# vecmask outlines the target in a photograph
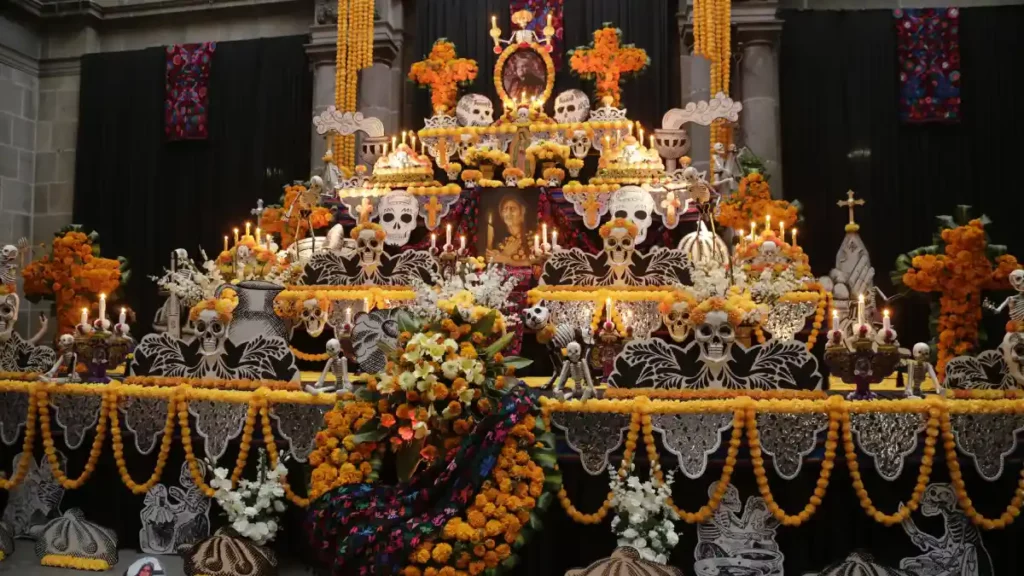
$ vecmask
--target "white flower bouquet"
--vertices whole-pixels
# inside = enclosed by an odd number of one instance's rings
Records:
[[[624,479],[620,477],[617,470],[612,470],[610,486],[613,494],[613,504],[616,514],[611,523],[612,530],[618,536],[617,543],[619,547],[628,546],[637,550],[643,559],[662,564],[667,564],[670,551],[680,541],[673,522],[679,518],[672,509],[666,505],[670,497],[673,472],[667,475],[663,484],[655,486],[652,479],[642,483],[638,477],[634,475],[635,465],[631,465],[629,476]]]
[[[232,527],[238,534],[251,540],[254,544],[262,546],[273,540],[280,526],[279,518],[286,508],[284,501],[285,491],[280,479],[286,476],[287,470],[280,461],[275,469],[268,469],[265,450],[261,448],[259,455],[258,477],[256,481],[240,480],[238,487],[233,489],[229,471],[224,468],[216,468],[210,486],[216,490],[214,497],[225,513]]]

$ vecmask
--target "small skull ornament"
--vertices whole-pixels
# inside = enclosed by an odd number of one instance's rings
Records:
[[[12,334],[18,316],[20,304],[19,297],[15,294],[7,294],[0,302],[0,343],[8,341]]]
[[[323,331],[325,327],[327,319],[327,311],[322,308],[319,301],[314,298],[304,300],[301,315],[301,320],[307,333],[313,337],[318,337]]]
[[[476,126],[478,127],[489,126],[493,123],[493,103],[486,96],[479,94],[465,94],[458,102],[456,108],[456,117],[460,126]]]
[[[586,157],[592,146],[592,142],[590,138],[584,130],[575,130],[570,141],[570,147],[574,156],[581,159]]]
[[[583,91],[576,89],[571,89],[560,93],[556,96],[554,104],[554,117],[558,123],[575,123],[584,122],[589,116],[591,106],[589,98]]]
[[[617,227],[610,230],[609,234],[603,241],[603,249],[612,265],[622,266],[627,265],[631,262],[635,249],[635,241],[626,228]]]
[[[195,331],[200,344],[200,354],[206,357],[212,357],[224,354],[224,344],[228,335],[228,327],[222,320],[214,310],[205,310],[200,312],[195,324]]]
[[[550,322],[550,312],[548,308],[544,306],[538,305],[523,310],[522,315],[525,327],[531,330],[541,330]]]
[[[1019,386],[1024,385],[1024,334],[1017,332],[1008,332],[1004,337],[1000,350],[1009,371]]]
[[[367,228],[367,229],[360,230],[356,238],[356,251],[359,256],[360,265],[364,267],[379,266],[383,249],[383,242],[379,239],[375,230]]]
[[[411,233],[416,227],[419,206],[415,196],[403,190],[386,194],[381,198],[378,208],[381,225],[384,229],[386,236],[385,241],[388,245],[403,246],[408,243]]]
[[[684,342],[690,334],[692,327],[689,306],[686,302],[675,302],[668,312],[662,314],[662,319],[672,339],[676,342]]]
[[[719,310],[714,310],[707,313],[704,321],[697,329],[695,333],[695,339],[701,351],[700,360],[707,363],[718,364],[726,362],[730,357],[731,348],[734,343],[736,334],[726,312]]]
[[[647,231],[652,223],[652,216],[654,209],[654,199],[648,191],[636,186],[624,186],[610,196],[609,207],[612,218],[622,218],[630,221],[638,227],[638,232],[635,242],[639,244],[645,241]]]

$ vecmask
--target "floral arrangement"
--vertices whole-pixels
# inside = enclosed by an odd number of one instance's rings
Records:
[[[680,541],[673,522],[679,518],[666,503],[671,499],[672,472],[666,475],[663,482],[656,482],[652,479],[642,483],[635,473],[635,464],[630,463],[630,475],[624,479],[618,470],[614,469],[610,471],[611,480],[610,485],[613,496],[612,503],[616,513],[611,522],[611,528],[616,535],[618,547],[628,546],[637,550],[643,559],[661,564],[667,564],[670,551]]]
[[[570,150],[569,146],[550,141],[543,141],[531,145],[527,147],[526,152],[527,158],[534,161],[551,162],[565,162],[570,156]]]
[[[220,321],[226,325],[231,321],[234,309],[237,305],[237,295],[232,291],[230,296],[226,296],[218,299],[214,298],[203,300],[191,308],[189,312],[189,322],[196,322],[203,311],[214,311]]]
[[[990,244],[984,228],[990,221],[984,216],[978,219],[969,219],[970,206],[959,206],[955,215],[939,217],[940,226],[939,243],[899,256],[892,277],[895,284],[918,292],[939,293],[937,348],[938,352],[937,372],[940,378],[944,377],[946,363],[953,357],[969,353],[979,345],[979,324],[982,314],[981,291],[1009,289],[1008,275],[1021,266],[1015,257],[1005,253],[1006,247]]]
[[[639,229],[636,224],[631,221],[624,218],[614,218],[600,227],[599,234],[602,238],[608,238],[613,230],[618,228],[622,228],[626,230],[630,237],[634,238],[639,234]]]
[[[529,188],[535,186],[536,186],[536,180],[530,177],[520,178],[517,183],[517,187],[521,189]]]
[[[455,107],[458,85],[464,85],[473,81],[477,76],[478,68],[475,60],[463,58],[456,58],[456,49],[454,44],[446,39],[440,38],[434,44],[429,55],[423,60],[413,64],[408,75],[409,79],[424,87],[428,87],[431,92],[431,102],[435,113],[440,114]]]
[[[742,272],[742,281],[737,284],[749,286],[756,302],[774,302],[782,295],[789,292],[803,289],[813,281],[808,257],[799,246],[795,246],[777,237],[774,231],[769,230],[763,232],[752,241],[743,241],[735,253],[736,270]],[[775,248],[774,252],[769,256],[764,255],[762,250],[766,242],[771,242]]]
[[[25,295],[28,300],[34,302],[45,297],[55,298],[58,323],[58,334],[72,333],[80,320],[81,308],[90,308],[92,301],[102,294],[106,295],[109,303],[115,293],[130,277],[127,260],[121,257],[114,259],[100,257],[99,235],[95,232],[84,233],[79,225],[71,225],[56,233],[50,253],[29,263],[22,271]]]
[[[565,165],[569,172],[572,177],[578,176],[580,171],[584,165],[584,160],[577,158],[571,158],[565,161]]]
[[[309,462],[313,470],[311,476],[310,497],[314,499],[339,486],[376,481],[385,445],[359,437],[357,433],[375,417],[376,412],[372,403],[357,400],[352,394],[345,394],[334,408],[324,416],[325,428],[316,434],[316,447],[309,457]]]
[[[763,175],[755,172],[748,175],[741,179],[737,191],[727,198],[723,198],[719,205],[718,221],[721,225],[735,229],[748,228],[751,222],[764,222],[767,216],[771,216],[771,222],[784,224],[789,229],[799,221],[799,203],[772,199],[770,187]]]
[[[717,296],[703,300],[691,311],[690,320],[696,326],[705,322],[707,314],[713,311],[721,311],[727,313],[729,322],[734,328],[743,325],[756,325],[766,313],[764,307],[755,303],[749,292],[737,286],[729,287],[725,298]]]
[[[520,281],[515,275],[509,273],[504,266],[496,264],[482,266],[481,261],[475,259],[467,263],[459,263],[454,272],[429,285],[417,279],[412,287],[416,295],[415,300],[408,308],[413,315],[430,322],[439,322],[448,317],[451,304],[454,303],[483,308],[475,311],[478,316],[488,309],[496,311],[500,323],[507,326],[514,325],[520,321],[514,303],[508,299]]]
[[[265,233],[272,234],[281,239],[281,248],[288,248],[295,240],[297,233],[300,238],[308,236],[309,221],[314,229],[318,230],[330,226],[334,221],[334,216],[328,208],[321,206],[313,207],[308,220],[301,215],[298,209],[292,210],[290,218],[285,218],[288,212],[288,207],[292,206],[297,196],[307,191],[307,185],[300,183],[295,184],[284,187],[284,193],[281,200],[282,204],[267,206],[261,216],[259,226]]]
[[[302,267],[298,262],[292,263],[287,254],[276,252],[277,244],[258,243],[252,235],[245,235],[233,246],[221,252],[214,262],[204,262],[203,266],[209,278],[220,278],[229,283],[236,283],[247,280],[263,280],[282,285],[297,284],[303,273]],[[240,253],[242,246],[246,249]]]
[[[542,175],[545,180],[550,181],[554,181],[560,183],[564,180],[565,176],[565,171],[559,168],[552,167],[543,170]]]
[[[498,149],[487,147],[480,147],[472,146],[466,151],[464,160],[469,164],[478,166],[485,165],[490,165],[495,166],[509,164],[510,158],[508,154]]]
[[[593,42],[588,46],[578,47],[567,52],[570,68],[578,77],[589,80],[596,80],[595,89],[598,100],[610,96],[614,106],[618,106],[621,98],[620,83],[623,75],[638,74],[644,71],[651,62],[646,51],[631,44],[621,45],[622,30],[606,25],[602,28],[593,32]]]
[[[203,265],[205,272],[200,270],[191,263],[179,263],[180,268],[173,272],[166,269],[163,277],[150,276],[151,280],[155,282],[161,290],[175,295],[184,306],[191,308],[203,300],[215,298],[216,289],[225,282],[216,263],[208,260]]]
[[[213,497],[224,511],[233,529],[240,535],[249,539],[261,547],[274,540],[279,527],[279,517],[286,509],[284,501],[285,491],[281,481],[287,474],[287,470],[279,460],[275,468],[269,469],[265,450],[261,448],[259,453],[258,476],[256,482],[242,479],[236,490],[229,476],[230,472],[225,468],[216,468],[210,486],[216,490]]]

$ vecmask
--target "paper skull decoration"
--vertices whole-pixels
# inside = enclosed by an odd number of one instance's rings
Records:
[[[403,246],[408,243],[412,231],[416,228],[418,211],[418,202],[412,194],[402,191],[387,193],[380,200],[378,207],[379,218],[386,235],[385,241],[388,245]]]
[[[629,265],[632,260],[636,245],[636,241],[627,228],[623,227],[614,227],[610,229],[606,237],[603,238],[603,250],[607,255],[610,264],[614,266],[624,266]]]
[[[645,241],[647,231],[652,223],[652,216],[654,209],[654,200],[649,192],[637,186],[624,186],[610,196],[609,209],[612,218],[622,218],[630,221],[638,227],[638,232],[634,243],[639,244]]]
[[[697,329],[695,333],[695,339],[701,351],[700,358],[701,362],[720,365],[730,358],[731,348],[735,341],[735,329],[729,321],[728,313],[721,310],[712,310],[706,314],[704,321]]]
[[[224,352],[224,344],[228,336],[228,326],[215,310],[203,310],[199,314],[194,324],[196,335],[200,342],[200,353],[206,357],[221,356]]]
[[[19,297],[15,294],[11,293],[0,297],[0,343],[5,342],[10,339],[19,314]]]
[[[358,230],[355,238],[356,244],[356,252],[359,257],[359,263],[361,267],[369,269],[375,269],[380,263],[384,243],[382,236],[386,237],[386,233],[379,234],[380,229],[374,229],[371,225]]]
[[[490,126],[493,122],[493,104],[487,97],[480,94],[465,94],[458,102],[456,108],[456,116],[458,123],[462,126]]]
[[[556,97],[554,103],[554,117],[558,123],[575,123],[584,122],[588,118],[590,111],[590,101],[587,95],[583,91],[576,89],[571,89],[560,93]]]
[[[686,340],[690,333],[692,326],[690,319],[690,311],[689,304],[685,302],[674,302],[667,312],[662,312],[662,319],[672,339],[676,342],[682,342]]]
[[[570,147],[575,157],[582,159],[586,157],[592,146],[592,141],[585,130],[574,130],[570,143]]]
[[[304,301],[301,313],[301,319],[307,333],[313,337],[318,337],[323,331],[326,324],[328,314],[326,309],[322,307],[319,300],[315,298],[311,298]]]

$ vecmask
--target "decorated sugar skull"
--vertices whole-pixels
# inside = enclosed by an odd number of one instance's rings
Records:
[[[590,109],[590,101],[587,95],[583,91],[576,89],[571,89],[560,93],[556,96],[554,104],[554,117],[558,123],[577,123],[585,121],[589,117]]]
[[[228,335],[228,322],[215,309],[200,311],[194,323],[196,335],[200,343],[200,354],[207,357],[219,356],[224,353],[224,344]]]
[[[328,316],[325,303],[315,298],[304,300],[300,318],[308,334],[313,337],[317,337],[323,332]]]
[[[550,311],[546,306],[538,305],[523,310],[522,315],[525,327],[531,330],[541,330],[550,322]]]
[[[603,241],[603,250],[607,255],[610,266],[627,266],[632,260],[635,251],[636,239],[638,235],[637,226],[632,222],[623,218],[615,218],[602,226],[600,231]]]
[[[921,502],[921,512],[926,516],[932,517],[940,515],[944,512],[950,512],[956,509],[958,502],[957,496],[952,487],[948,484],[932,484],[926,489]]]
[[[461,126],[490,126],[493,122],[493,103],[486,96],[479,94],[467,94],[458,101],[456,108],[456,115],[458,122]]]
[[[728,313],[724,310],[711,310],[705,313],[703,320],[695,332],[695,339],[701,351],[700,360],[707,363],[720,364],[726,362],[730,356],[731,348],[735,341],[735,329],[730,322]]]
[[[363,267],[374,267],[379,265],[383,249],[384,242],[386,234],[383,228],[379,225],[372,223],[366,223],[353,228],[351,235],[356,242],[356,252],[359,258],[359,264]]]
[[[609,202],[609,209],[613,218],[620,218],[628,220],[637,226],[638,233],[634,241],[639,244],[645,240],[647,231],[652,223],[652,214],[654,210],[654,200],[649,192],[637,186],[624,186],[612,195]]]
[[[396,191],[385,195],[380,199],[378,210],[381,225],[386,235],[385,241],[388,245],[403,246],[408,243],[411,233],[416,227],[418,211],[418,202],[412,194],[404,191]]]
[[[574,130],[570,143],[570,147],[575,157],[580,158],[584,158],[590,150],[592,145],[592,141],[585,130]]]
[[[692,327],[690,316],[690,305],[686,302],[675,302],[670,305],[662,308],[662,320],[668,331],[672,339],[677,342],[684,342],[690,334]]]
[[[9,340],[13,332],[14,326],[17,320],[20,301],[16,294],[5,294],[0,301],[0,342],[5,342]]]

